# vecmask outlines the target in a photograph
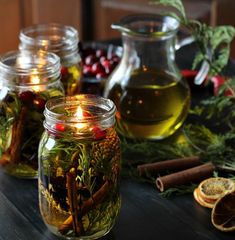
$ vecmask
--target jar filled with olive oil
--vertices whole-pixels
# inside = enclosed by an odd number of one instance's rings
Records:
[[[38,174],[38,156],[37,152],[40,139],[43,132],[43,122],[44,118],[43,113],[46,102],[50,99],[64,96],[64,91],[63,86],[60,80],[60,59],[56,54],[52,53],[38,51],[36,52],[26,51],[13,51],[3,54],[0,58],[0,168],[8,174],[21,178],[37,178]]]
[[[42,217],[49,230],[56,235],[65,239],[75,240],[90,239],[96,239],[101,237],[108,233],[112,228],[119,213],[121,205],[121,200],[119,192],[121,164],[120,159],[121,154],[120,145],[120,141],[114,127],[116,107],[112,101],[95,95],[86,95],[81,94],[71,97],[53,99],[47,102],[44,113],[45,117],[44,125],[45,129],[39,145],[39,203]]]
[[[123,46],[123,56],[118,66],[108,80],[105,87],[104,96],[113,100],[117,107],[117,129],[119,133],[129,138],[152,139],[163,139],[173,134],[183,123],[187,115],[190,105],[190,91],[187,84],[182,77],[178,68],[175,62],[175,39],[179,24],[177,20],[171,17],[158,15],[146,14],[126,16],[118,24],[112,24],[112,28],[119,30],[122,34]]]
[[[70,96],[80,93],[82,73],[81,60],[78,47],[79,41],[79,36],[78,32],[74,27],[60,24],[56,23],[50,23],[46,24],[39,24],[27,27],[22,29],[19,36],[20,42],[19,49],[24,50],[40,50],[52,52],[60,57],[61,67],[61,81],[65,90],[65,94]]]

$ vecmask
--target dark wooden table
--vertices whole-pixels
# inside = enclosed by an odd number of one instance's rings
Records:
[[[163,198],[153,186],[145,183],[139,183],[127,179],[123,179],[121,185],[122,206],[120,214],[112,231],[103,238],[103,240],[124,240],[128,239],[143,240],[154,240],[158,239],[171,240],[179,239],[202,240],[235,240],[235,233],[223,233],[214,228],[210,219],[210,210],[199,206],[194,200],[192,195],[177,196],[169,199]],[[0,240],[54,240],[59,239],[51,234],[46,228],[40,215],[38,204],[37,180],[23,180],[12,177],[0,172]]]
[[[210,217],[210,210],[199,206],[194,200],[192,194],[181,196],[177,196],[167,199],[161,196],[155,186],[145,183],[141,183],[128,179],[122,179],[121,186],[122,205],[120,214],[112,231],[101,239],[106,240],[155,240],[159,239],[166,240],[176,240],[180,239],[191,240],[235,240],[235,233],[224,233],[219,231],[212,225]],[[58,240],[58,238],[50,233],[44,224],[40,215],[38,203],[37,180],[26,180],[18,179],[7,175],[0,171],[0,240]],[[177,60],[181,68],[189,68],[191,63],[187,60],[193,52],[189,49],[185,49],[184,54],[177,54]]]

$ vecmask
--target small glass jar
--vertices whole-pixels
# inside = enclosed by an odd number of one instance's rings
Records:
[[[120,209],[121,202],[119,193],[120,159],[120,142],[114,127],[116,109],[114,103],[110,100],[93,95],[81,95],[76,96],[56,99],[47,102],[46,107],[44,112],[45,118],[44,124],[45,130],[42,136],[39,147],[39,196],[40,210],[44,221],[52,233],[70,239],[95,239],[104,235],[110,231],[113,226]]]
[[[66,96],[67,95],[72,95],[76,94],[80,92],[81,84],[81,76],[82,72],[81,67],[81,59],[80,55],[78,51],[78,46],[79,40],[78,33],[76,29],[72,27],[54,23],[50,23],[48,24],[41,24],[32,26],[25,28],[20,31],[20,44],[19,48],[24,49],[33,50],[38,49],[52,52],[56,54],[60,57],[62,67],[61,68],[61,80],[64,86]]]
[[[8,173],[17,177],[30,178],[37,177],[38,169],[38,159],[37,154],[38,146],[43,129],[43,112],[46,101],[51,98],[64,95],[63,87],[60,81],[60,61],[58,56],[52,53],[20,51],[15,51],[7,53],[0,58],[0,166]]]

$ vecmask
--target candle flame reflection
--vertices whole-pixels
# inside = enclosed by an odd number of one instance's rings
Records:
[[[40,86],[38,85],[40,82],[40,78],[39,78],[37,69],[32,69],[32,73],[31,73],[32,75],[30,77],[30,82],[33,84],[32,89],[36,92],[40,91]]]

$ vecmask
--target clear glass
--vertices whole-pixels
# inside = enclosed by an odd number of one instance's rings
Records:
[[[60,57],[62,67],[61,68],[61,80],[64,86],[65,91],[66,95],[72,95],[76,94],[80,92],[81,84],[81,73],[82,75],[81,66],[81,59],[80,55],[78,51],[78,46],[79,40],[78,33],[76,29],[72,27],[54,23],[50,23],[48,24],[41,24],[32,26],[25,28],[20,31],[20,44],[19,48],[24,49],[33,50],[38,49],[52,52],[56,54]]]
[[[92,95],[78,95],[76,96],[56,99],[47,102],[45,112],[44,110],[45,119],[44,124],[45,130],[42,136],[39,147],[39,201],[41,214],[45,223],[51,232],[59,236],[68,239],[95,239],[104,235],[110,231],[114,224],[120,209],[121,202],[119,193],[120,163],[120,142],[114,128],[115,116],[115,106],[112,101],[104,98]]]
[[[0,166],[8,173],[17,177],[30,178],[37,177],[38,169],[38,161],[37,154],[38,146],[43,129],[43,112],[46,101],[51,98],[64,95],[63,87],[60,81],[60,64],[59,57],[53,53],[37,52],[23,52],[15,51],[7,53],[0,58]]]
[[[183,123],[187,115],[190,104],[190,92],[187,84],[182,77],[175,63],[175,38],[179,24],[174,18],[165,16],[146,14],[128,16],[122,19],[120,23],[114,24],[111,27],[122,32],[123,48],[123,55],[119,64],[106,82],[104,93],[105,97],[112,99],[117,107],[117,129],[119,133],[129,138],[152,139],[162,139],[167,137],[174,133]]]

